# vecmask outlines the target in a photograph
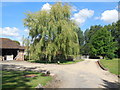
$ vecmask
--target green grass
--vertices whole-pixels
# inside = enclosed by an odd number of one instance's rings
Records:
[[[72,61],[65,61],[59,64],[65,64],[63,65],[68,64],[73,64],[81,61],[85,61],[83,59]]]
[[[53,79],[51,78],[53,77],[47,76],[41,76],[41,73],[36,72],[24,71],[3,71],[2,74],[3,74],[2,79],[2,88],[35,88],[38,84],[42,84],[40,85],[45,86],[47,83],[48,82]],[[34,74],[38,76],[36,77],[31,78],[25,77],[24,76],[29,74]]]
[[[70,61],[65,61],[67,60],[60,61],[60,64],[73,64],[84,60],[82,59],[78,59],[80,60]],[[51,64],[57,64],[57,62],[50,62],[35,60],[37,61],[33,60],[29,60],[29,62],[34,63],[38,63]]]
[[[99,61],[101,62],[100,63],[112,73],[118,75],[120,75],[120,70],[118,66],[120,66],[120,63],[119,64],[118,61],[120,62],[120,60],[120,59],[115,59],[109,60],[103,59]]]

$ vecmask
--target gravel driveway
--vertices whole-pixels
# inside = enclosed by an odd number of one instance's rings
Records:
[[[94,59],[85,59],[87,60],[74,64],[65,65],[49,64],[45,64],[31,63],[24,61],[16,61],[2,62],[2,64],[9,64],[22,65],[28,67],[41,67],[42,69],[46,69],[52,71],[50,72],[56,75],[57,75],[57,80],[59,80],[61,81],[53,84],[59,84],[56,86],[57,85],[52,85],[49,87],[58,88],[118,88],[118,83],[117,85],[118,79],[118,77],[117,76],[112,74],[107,71],[102,70],[96,63],[96,60]]]

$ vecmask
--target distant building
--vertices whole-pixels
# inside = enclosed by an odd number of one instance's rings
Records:
[[[0,38],[0,60],[4,61],[5,60],[24,60],[24,47],[20,46],[19,44],[14,41],[7,38]]]

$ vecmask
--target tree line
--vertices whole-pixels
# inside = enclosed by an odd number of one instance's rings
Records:
[[[84,32],[84,45],[82,46],[81,53],[84,54],[90,55],[92,57],[101,56],[112,59],[113,58],[120,58],[120,29],[117,27],[120,25],[120,21],[116,21],[118,22],[107,25],[103,26],[99,25],[96,25],[92,26]]]
[[[26,17],[24,20],[24,26],[28,28],[29,30],[29,37],[31,37],[31,39],[29,49],[30,57],[31,59],[40,60],[50,60],[48,61],[67,59],[70,57],[68,56],[74,56],[82,54],[87,54],[94,57],[99,55],[104,57],[113,58],[118,53],[120,48],[118,48],[120,45],[120,44],[118,44],[120,41],[118,26],[118,22],[111,25],[102,26],[98,25],[92,26],[83,33],[83,32],[78,25],[76,25],[75,21],[71,20],[71,6],[66,3],[57,3],[53,5],[49,11],[43,10],[38,11],[33,13],[31,12],[26,13]]]

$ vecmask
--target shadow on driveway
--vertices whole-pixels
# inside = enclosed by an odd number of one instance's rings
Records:
[[[112,89],[119,90],[120,88],[120,82],[110,82],[106,80],[103,80],[103,83],[105,83],[101,85],[107,89]]]

